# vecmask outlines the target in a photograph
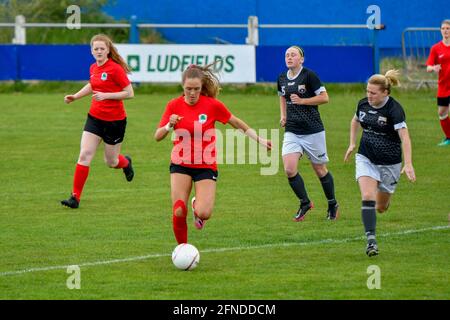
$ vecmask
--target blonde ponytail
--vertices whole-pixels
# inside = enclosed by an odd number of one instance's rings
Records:
[[[381,91],[383,91],[387,90],[390,95],[391,89],[391,87],[400,85],[400,83],[399,79],[400,73],[398,70],[393,69],[386,71],[385,75],[377,74],[371,76],[368,81],[369,84],[377,85],[379,86]]]

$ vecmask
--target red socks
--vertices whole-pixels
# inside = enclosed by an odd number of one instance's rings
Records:
[[[73,187],[73,194],[76,198],[79,202],[80,201],[81,195],[83,188],[88,176],[89,172],[89,166],[85,166],[80,164],[77,164],[74,176]]]
[[[440,122],[442,129],[447,139],[450,139],[450,118],[448,116],[444,119],[441,119]]]
[[[127,167],[129,163],[128,159],[123,156],[124,155],[119,154],[118,159],[118,164],[115,168],[119,169],[120,168],[125,168]]]
[[[173,208],[173,215],[172,219],[173,225],[173,231],[178,244],[185,243],[187,243],[187,221],[186,223],[187,209],[185,203],[181,200],[177,200],[174,205]],[[179,208],[181,208],[182,212],[182,216],[176,216],[175,211]]]

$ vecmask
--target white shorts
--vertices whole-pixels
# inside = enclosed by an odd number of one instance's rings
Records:
[[[378,189],[382,192],[386,192],[392,194],[395,190],[399,180],[401,171],[401,163],[396,164],[392,165],[376,165],[371,162],[368,158],[362,155],[357,153],[355,157],[356,167],[356,180],[363,176],[367,176],[373,178],[379,182]]]
[[[317,133],[304,135],[297,135],[291,132],[285,132],[284,137],[282,151],[282,157],[288,154],[295,153],[306,154],[311,162],[315,164],[324,164],[329,162],[329,159],[327,155],[326,143],[325,130]]]

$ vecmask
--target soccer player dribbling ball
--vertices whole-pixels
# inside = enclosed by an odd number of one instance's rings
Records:
[[[376,229],[376,211],[383,213],[388,209],[391,197],[397,186],[401,173],[405,173],[408,179],[413,183],[416,179],[412,161],[412,154],[411,143],[406,123],[404,111],[400,103],[390,96],[392,86],[399,85],[398,70],[388,70],[385,75],[377,74],[371,76],[368,81],[366,92],[366,97],[358,102],[356,113],[351,121],[349,146],[344,157],[344,161],[348,161],[355,148],[358,130],[363,129],[359,147],[355,157],[356,163],[356,176],[360,189],[362,201],[361,214],[367,240],[366,254],[370,257],[378,254],[378,245],[375,237]],[[404,164],[402,170],[402,150],[404,159]]]
[[[89,173],[90,165],[100,143],[104,141],[104,160],[109,167],[123,170],[127,181],[132,181],[134,174],[131,158],[120,153],[127,121],[126,114],[122,100],[133,98],[134,92],[127,75],[131,70],[117,51],[109,37],[100,33],[93,37],[90,42],[92,54],[96,61],[90,67],[90,81],[81,90],[74,94],[65,96],[64,101],[68,104],[85,96],[92,94],[91,105],[82,135],[80,151],[74,174],[73,188],[69,199],[60,201],[62,205],[75,209],[79,207],[82,192]]]
[[[280,98],[280,125],[285,128],[282,151],[283,164],[290,186],[300,202],[299,208],[292,220],[297,221],[303,221],[313,205],[308,196],[303,179],[297,169],[300,158],[306,154],[310,161],[313,169],[319,179],[328,202],[327,219],[336,220],[339,215],[338,205],[335,195],[334,180],[326,165],[329,161],[327,153],[325,131],[319,112],[318,105],[326,104],[329,100],[327,92],[317,75],[311,70],[303,66],[304,58],[304,51],[299,46],[291,46],[285,53],[285,61],[288,71],[281,74],[278,79],[278,94]]]
[[[162,141],[174,128],[175,134],[174,146],[171,153],[170,173],[172,208],[172,217],[173,231],[178,244],[187,243],[188,239],[187,216],[187,205],[193,185],[195,190],[195,195],[191,202],[194,219],[194,224],[197,229],[202,229],[212,213],[215,201],[216,183],[218,176],[216,159],[215,132],[215,122],[218,121],[224,124],[229,124],[235,128],[242,130],[245,134],[265,147],[271,149],[271,141],[259,137],[254,129],[250,128],[246,123],[232,114],[222,102],[216,99],[219,89],[219,82],[212,70],[213,64],[205,66],[191,65],[182,74],[183,95],[170,101],[167,105],[155,134],[156,141]]]
[[[450,146],[450,120],[449,116],[450,96],[450,20],[444,20],[441,24],[442,41],[432,46],[426,65],[427,65],[427,72],[434,72],[438,74],[438,88],[437,95],[438,115],[440,120],[440,124],[445,136],[443,140],[437,146]]]

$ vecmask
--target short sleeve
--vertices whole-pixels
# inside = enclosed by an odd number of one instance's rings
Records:
[[[308,84],[312,92],[314,92],[317,94],[316,92],[320,89],[324,87],[317,75],[314,72],[310,71],[308,75]],[[322,91],[324,91],[323,89]]]
[[[171,100],[166,106],[166,108],[162,116],[158,127],[160,128],[164,126],[169,122],[170,116],[172,114],[173,114],[172,110],[172,106],[173,102]]]
[[[426,63],[427,66],[432,66],[436,65],[437,57],[436,51],[436,47],[434,46],[433,46],[430,51],[430,53]]]
[[[281,76],[279,76],[277,80],[277,86],[278,96],[283,96],[285,95],[282,89],[281,82]]]
[[[395,130],[397,130],[401,128],[405,128],[406,126],[406,118],[405,113],[401,105],[400,104],[396,104],[395,107],[391,109],[390,115]]]
[[[214,111],[215,109],[215,120],[225,124],[228,122],[232,115],[230,111],[228,109],[221,101],[217,100],[215,100]]]
[[[114,80],[122,89],[126,87],[130,84],[130,80],[129,80],[127,75],[123,67],[118,64],[116,68],[114,76]]]

